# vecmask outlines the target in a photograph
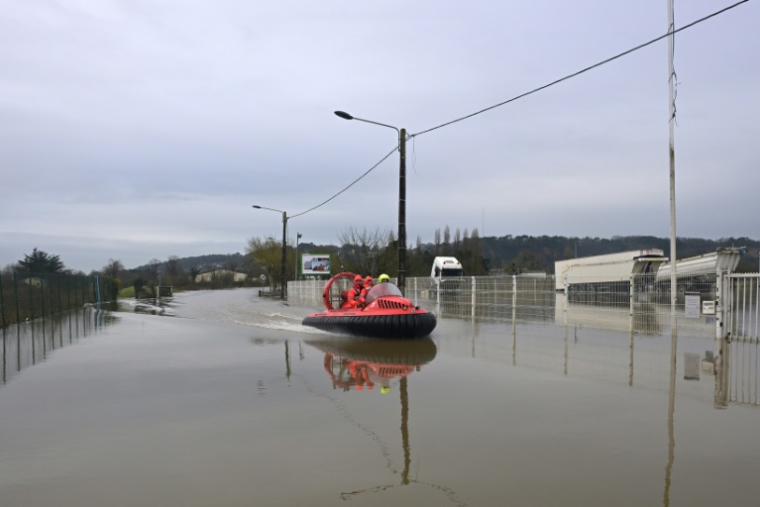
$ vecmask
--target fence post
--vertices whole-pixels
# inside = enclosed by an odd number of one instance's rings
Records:
[[[726,325],[727,303],[724,305],[724,299],[729,296],[726,289],[726,272],[718,272],[716,282],[715,305],[715,374],[716,379],[715,388],[715,400],[716,406],[724,406],[727,398],[728,378],[727,374],[728,362],[726,334]]]
[[[632,273],[629,278],[629,323],[631,336],[633,336],[635,327],[634,326],[634,308],[635,288],[634,290],[635,282],[635,277]]]
[[[630,328],[629,361],[629,386],[633,387],[634,373],[634,348],[635,326],[634,301],[635,301],[635,275],[631,274],[630,279],[629,297],[630,297],[629,309],[630,319]]]
[[[512,321],[513,343],[513,366],[516,365],[516,316],[517,294],[517,288],[516,275],[512,275]]]
[[[17,274],[14,270],[13,276],[14,284],[14,291],[16,307],[16,321],[17,325],[21,321],[20,316],[20,312],[18,294],[18,285]]]
[[[439,314],[441,313],[440,306],[440,277],[436,277],[436,302],[437,310]]]
[[[100,310],[101,297],[100,296],[100,289],[99,278],[100,277],[96,276],[94,277],[95,281],[96,294],[95,297],[96,297],[97,309]]]
[[[40,286],[41,304],[41,316],[44,317],[46,316],[45,309],[45,299],[44,301],[45,295],[44,286],[47,281],[47,277],[44,281],[45,283],[41,280]],[[44,322],[43,325],[44,327]]]
[[[471,278],[471,318],[474,319],[476,314],[476,279],[473,275]]]
[[[4,328],[6,325],[5,309],[4,298],[4,290],[2,276],[0,273],[0,311],[2,318],[2,327]]]
[[[724,332],[725,324],[725,306],[723,301],[724,299],[725,285],[725,272],[719,272],[717,277],[715,299],[715,336],[716,340],[721,340],[725,338],[725,330]]]
[[[29,289],[30,311],[31,315],[29,320],[34,320],[35,316],[34,299],[34,294],[32,281],[31,277],[26,279],[28,280],[27,281],[29,286]]]
[[[513,331],[515,328],[516,319],[517,297],[517,279],[516,275],[512,275],[512,313]]]

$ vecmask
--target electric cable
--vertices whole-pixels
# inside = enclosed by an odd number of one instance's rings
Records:
[[[444,123],[439,125],[410,135],[409,137],[415,137],[467,119],[507,104],[580,75],[586,72],[611,62],[639,50],[663,39],[673,34],[677,33],[700,23],[725,12],[749,1],[750,0],[742,0],[738,2],[690,23],[680,28],[674,30],[670,30],[665,34],[595,64],[539,87],[527,92],[523,93],[512,98],[459,118]]]
[[[459,118],[452,120],[431,128],[412,134],[408,134],[407,140],[465,120],[515,101],[575,77],[653,44],[669,36],[692,27],[749,1],[750,0],[740,0],[740,1],[694,21],[677,29],[671,29],[665,34],[578,71],[507,100]],[[398,149],[398,144],[378,162],[347,186],[323,202],[300,213],[287,217],[292,219],[318,209],[346,191],[375,169]]]
[[[379,161],[364,173],[347,186],[338,192],[328,199],[317,205],[300,213],[288,217],[288,219],[292,219],[305,214],[314,210],[326,204],[335,198],[343,193],[357,183],[371,172],[394,153],[398,150],[398,143],[392,150]]]

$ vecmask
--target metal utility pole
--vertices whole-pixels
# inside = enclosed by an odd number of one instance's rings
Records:
[[[299,246],[298,248],[300,237],[301,239],[302,235],[300,232],[297,232],[296,239],[296,245],[295,256],[296,258],[295,263],[294,280],[298,282],[299,276]]]
[[[256,205],[252,205],[253,208],[274,211],[282,214],[283,228],[282,248],[281,271],[281,299],[286,300],[286,288],[287,284],[286,277],[286,245],[287,223],[288,218],[286,211]]]
[[[399,175],[399,206],[398,229],[398,287],[403,295],[405,293],[405,282],[406,278],[405,274],[406,258],[406,235],[405,198],[406,190],[405,186],[406,168],[406,129],[400,129],[390,125],[355,117],[343,111],[335,111],[334,114],[339,117],[346,120],[354,120],[386,127],[391,128],[397,131],[399,137],[398,148],[400,154]]]
[[[287,213],[282,210],[283,230],[282,249],[281,272],[281,299],[284,300],[286,299],[286,289],[287,285],[286,274],[286,245],[287,223]]]
[[[673,0],[668,0],[668,40],[668,76],[669,98],[669,164],[670,186],[670,252],[671,274],[670,278],[671,284],[671,325],[675,334],[675,313],[677,298],[677,286],[676,265],[677,261],[676,246],[676,206],[675,183],[675,157],[674,142],[675,108],[674,90],[675,84],[675,73],[673,64],[674,50],[674,19]]]
[[[405,184],[406,166],[405,157],[406,159],[406,129],[400,129],[399,140],[400,163],[399,172],[399,197],[398,252],[399,256],[398,263],[398,287],[401,293],[405,295],[405,281],[406,277],[405,273],[406,257],[406,235],[405,200],[406,188]]]
[[[675,161],[674,142],[675,108],[674,96],[675,74],[673,65],[674,49],[674,21],[673,0],[668,0],[668,51],[669,116],[670,210],[670,256],[671,272],[670,276],[671,294],[671,344],[670,369],[669,410],[668,415],[669,449],[669,459],[666,469],[664,499],[664,504],[669,505],[670,487],[675,445],[674,436],[674,414],[677,362],[677,322],[676,318],[677,286],[676,266],[677,262],[676,247],[676,215],[675,192]]]

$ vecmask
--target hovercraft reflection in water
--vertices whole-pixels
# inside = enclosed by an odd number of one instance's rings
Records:
[[[428,489],[439,494],[448,501],[444,504],[464,506],[465,504],[456,492],[449,486],[420,481],[410,476],[412,451],[411,447],[409,419],[410,407],[408,382],[410,375],[435,359],[437,352],[436,344],[429,338],[417,340],[387,340],[381,341],[345,338],[335,338],[330,340],[310,341],[305,342],[325,353],[324,366],[333,383],[333,387],[348,391],[353,388],[357,390],[374,390],[379,384],[381,393],[388,395],[391,391],[391,382],[397,379],[398,393],[400,400],[400,428],[403,457],[403,467],[399,467],[392,458],[390,447],[371,429],[363,425],[359,428],[381,446],[383,450],[382,454],[387,463],[387,468],[400,477],[400,483],[386,482],[365,488],[340,493],[343,501],[357,497],[387,492],[398,487],[405,487],[411,484]]]
[[[349,289],[349,284],[356,276],[352,273],[343,272],[332,277],[325,286],[322,297],[327,310],[311,314],[303,320],[303,324],[331,332],[351,334],[375,338],[410,339],[428,336],[434,329],[436,325],[435,315],[413,304],[409,299],[405,298],[394,284],[386,282],[375,285],[368,291],[364,308],[341,308],[344,292]]]
[[[174,317],[176,315],[174,310],[175,306],[174,297],[170,297],[152,298],[144,298],[122,301],[119,302],[118,310],[127,312]]]
[[[347,391],[353,388],[359,390],[379,388],[380,392],[384,394],[389,393],[392,379],[404,379],[415,371],[420,371],[421,367],[429,363],[436,357],[437,348],[434,342],[429,338],[412,341],[401,340],[380,342],[362,339],[337,339],[332,340],[310,341],[305,342],[324,352],[324,367],[332,381],[333,387]]]

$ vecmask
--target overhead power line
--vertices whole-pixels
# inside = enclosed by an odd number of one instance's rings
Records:
[[[365,177],[382,163],[394,153],[397,151],[398,145],[396,145],[391,151],[364,173],[347,186],[338,192],[328,199],[317,205],[300,213],[290,216],[289,219],[291,219],[300,216],[316,209],[320,207],[329,202],[338,196],[346,191],[358,182]]]
[[[412,134],[408,135],[407,140],[465,120],[515,101],[575,77],[646,47],[671,35],[687,29],[734,8],[750,0],[742,0],[734,4],[724,8],[672,31],[609,58],[571,74],[507,100],[459,118],[452,120],[431,128]],[[375,169],[398,149],[398,144],[391,151],[369,169],[347,186],[323,202],[302,212],[288,217],[292,219],[320,208],[349,189]]]
[[[410,137],[416,137],[470,118],[483,113],[510,103],[575,77],[646,47],[671,35],[677,33],[700,23],[725,12],[749,1],[750,0],[742,0],[736,3],[690,23],[680,28],[670,31],[663,35],[609,58],[571,74],[507,100],[454,120],[449,121],[439,125],[410,135]]]

